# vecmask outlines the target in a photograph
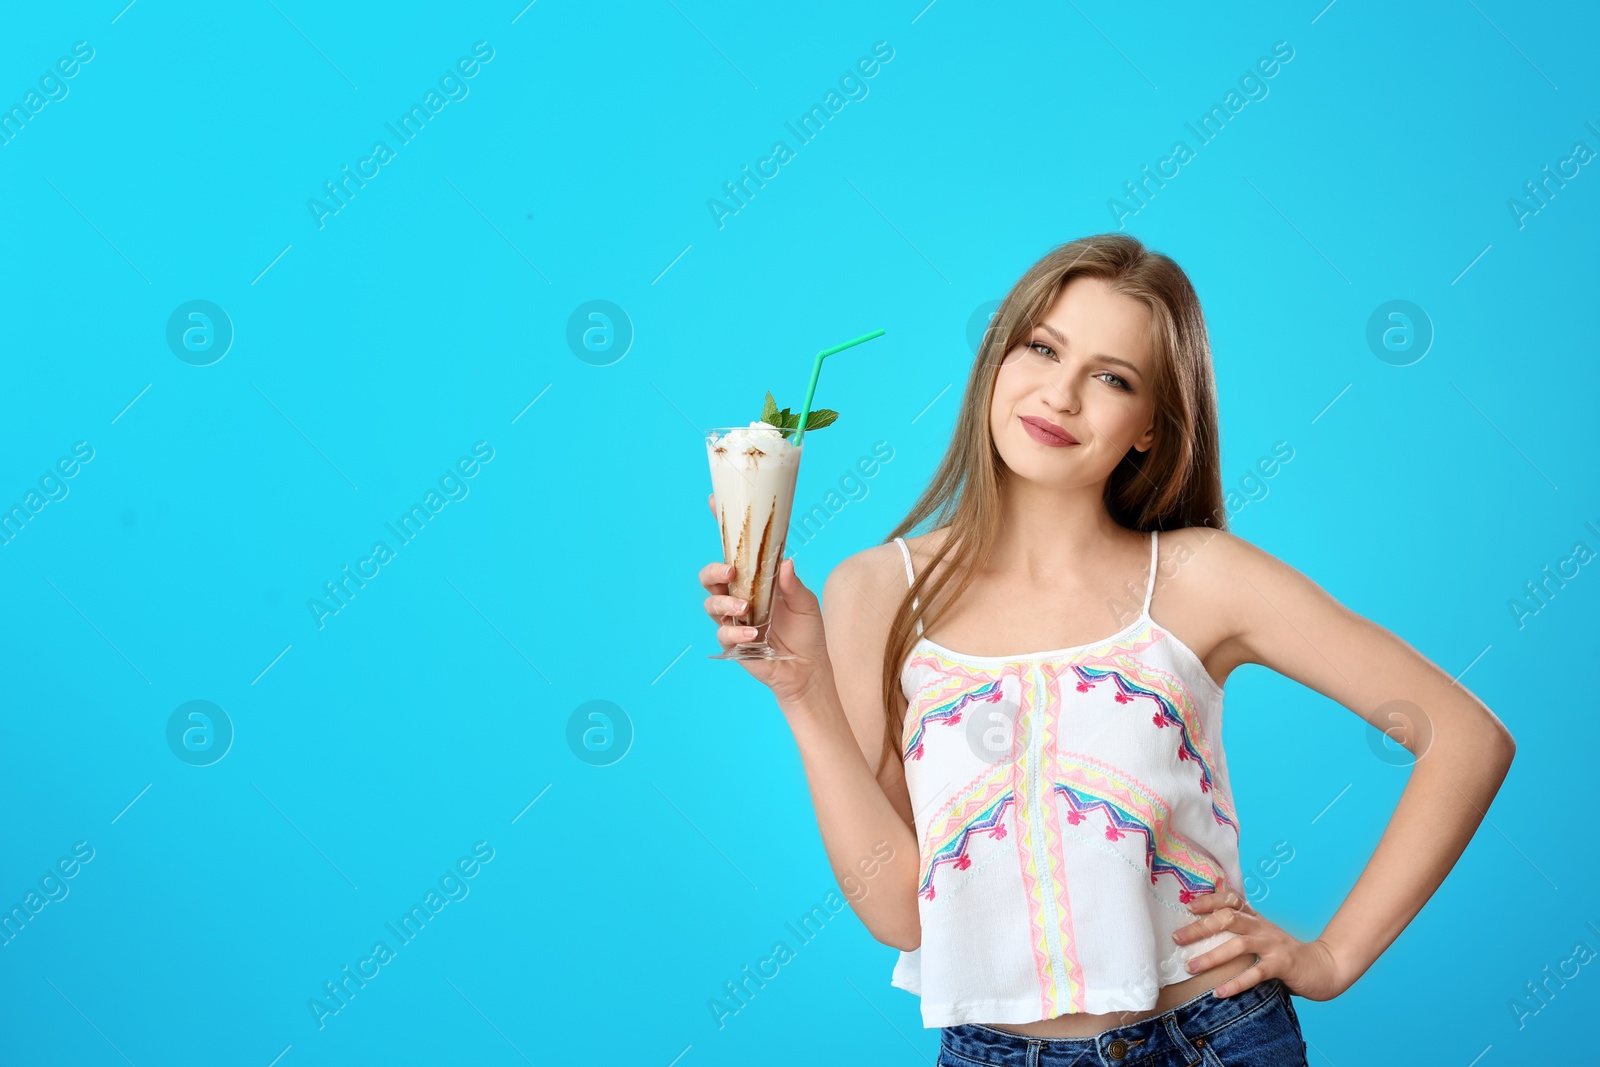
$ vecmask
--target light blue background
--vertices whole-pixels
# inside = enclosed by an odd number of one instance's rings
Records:
[[[1280,40],[1295,56],[1124,228],[1185,266],[1205,305],[1219,386],[1225,478],[1236,484],[1280,440],[1295,456],[1234,519],[1235,530],[1415,646],[1496,710],[1520,744],[1511,777],[1454,874],[1371,972],[1334,1002],[1297,1001],[1315,1064],[1364,1062],[1377,1049],[1467,1065],[1571,1058],[1600,992],[1589,965],[1540,1005],[1523,986],[1600,937],[1591,826],[1596,575],[1587,566],[1520,628],[1507,603],[1600,527],[1594,462],[1596,167],[1589,164],[1520,228],[1506,203],[1581,140],[1600,150],[1594,16],[1479,0],[1412,11],[1349,3],[1159,11],[1108,4],[821,3],[772,10],[691,0],[626,4],[315,5],[296,0],[215,5],[112,1],[10,10],[0,42],[0,103],[15,104],[81,39],[95,56],[0,152],[8,220],[0,290],[6,332],[0,498],[9,509],[79,440],[95,455],[0,553],[6,680],[0,901],[9,909],[79,840],[95,855],[0,953],[0,1061],[100,1064],[932,1063],[938,1042],[909,995],[888,985],[895,956],[845,910],[804,946],[786,928],[835,889],[793,741],[766,690],[715,652],[695,572],[718,553],[698,428],[756,418],[765,390],[798,407],[812,352],[880,326],[888,335],[830,361],[816,400],[844,417],[809,442],[799,502],[818,503],[881,440],[895,455],[797,554],[800,577],[817,590],[836,561],[881,540],[917,496],[946,445],[969,364],[968,319],[1056,243],[1117,226],[1106,202],[1168,150]],[[1229,680],[1226,736],[1248,864],[1287,841],[1295,856],[1262,890],[1261,911],[1305,939],[1320,933],[1376,843],[1407,776],[1344,708],[1257,667]],[[321,230],[307,205],[480,40],[495,58]],[[480,840],[495,858],[321,1030],[307,1005]],[[306,605],[481,440],[495,458],[320,630]],[[220,362],[192,367],[166,346],[168,316],[196,298],[222,306],[237,335]],[[167,747],[168,717],[190,699],[224,708],[236,734],[224,759],[194,768]],[[1419,363],[1393,367],[1367,347],[1368,317],[1393,298],[1420,305],[1436,336]],[[598,367],[567,345],[568,317],[591,299],[622,307],[636,336],[623,359]],[[595,699],[622,709],[628,750],[608,767],[581,761],[567,739],[573,713]],[[881,40],[894,55],[810,145],[785,131]],[[706,203],[783,137],[796,156],[720,229]],[[796,956],[720,1029],[708,1003],[782,939]]]

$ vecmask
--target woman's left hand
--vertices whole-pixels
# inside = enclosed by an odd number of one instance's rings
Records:
[[[1203,917],[1176,932],[1176,944],[1188,944],[1225,930],[1238,935],[1191,960],[1190,973],[1199,973],[1242,955],[1258,955],[1257,963],[1214,988],[1217,996],[1227,996],[1243,991],[1269,978],[1278,977],[1293,994],[1315,1001],[1326,1001],[1342,993],[1349,985],[1342,976],[1330,947],[1320,939],[1303,943],[1260,915],[1248,901],[1228,890],[1201,894],[1188,903],[1189,910]]]

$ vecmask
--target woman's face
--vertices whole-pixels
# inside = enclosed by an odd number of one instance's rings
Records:
[[[1145,452],[1154,442],[1153,356],[1146,337],[1151,314],[1141,302],[1112,290],[1102,279],[1079,276],[1070,280],[1038,324],[1005,355],[996,376],[989,422],[997,451],[1009,469],[1017,476],[1055,488],[1072,488],[1102,484],[1132,447]]]

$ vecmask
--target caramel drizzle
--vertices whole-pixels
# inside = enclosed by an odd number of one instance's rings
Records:
[[[776,499],[775,497],[756,548],[753,568],[750,557],[753,505],[747,505],[732,560],[735,567],[735,575],[729,593],[749,602],[750,608],[746,615],[750,625],[759,625],[767,621],[770,611],[770,602],[756,600],[762,590],[766,589],[765,567],[770,562],[766,559],[773,535],[773,524],[776,517]],[[727,511],[722,507],[719,520],[725,559],[729,559]]]
[[[755,599],[761,590],[769,589],[763,568],[767,560],[768,548],[772,533],[773,520],[776,514],[776,498],[774,498],[773,506],[769,511],[767,521],[763,529],[760,543],[757,550],[755,579],[751,591],[752,618],[766,621],[770,616],[770,600],[758,604]]]

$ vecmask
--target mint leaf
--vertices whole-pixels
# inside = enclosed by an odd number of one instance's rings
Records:
[[[772,395],[769,391],[766,395],[761,420],[779,429],[783,437],[787,439],[796,431],[800,429],[800,415],[788,407],[779,409]],[[828,409],[818,409],[808,413],[806,429],[808,432],[830,425],[839,418],[839,412]]]

